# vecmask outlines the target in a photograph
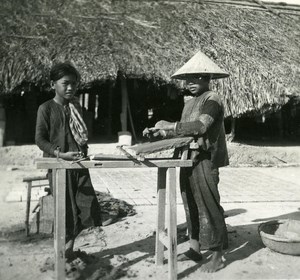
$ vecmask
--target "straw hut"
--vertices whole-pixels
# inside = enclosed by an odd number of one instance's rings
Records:
[[[223,69],[230,73],[230,77],[216,82],[213,86],[223,95],[226,112],[226,117],[236,118],[246,114],[259,115],[278,109],[287,102],[287,96],[299,94],[299,68],[300,64],[299,45],[300,38],[299,21],[300,10],[297,6],[265,5],[260,1],[233,1],[149,0],[145,1],[127,0],[71,0],[60,1],[32,0],[2,0],[1,4],[0,31],[1,40],[0,49],[0,97],[5,98],[10,97],[9,105],[13,108],[15,95],[26,97],[34,92],[46,92],[49,87],[48,73],[53,63],[67,60],[73,62],[82,74],[80,93],[89,93],[89,100],[83,98],[82,103],[88,103],[93,111],[99,102],[114,111],[117,105],[120,110],[121,116],[120,131],[128,130],[127,111],[134,90],[141,100],[146,99],[142,92],[154,90],[161,93],[160,88],[172,97],[181,85],[171,80],[170,76],[194,54],[200,49]],[[34,111],[41,101],[50,95],[36,96],[34,103],[29,96],[26,104]],[[109,97],[116,91],[116,86],[122,94],[122,102]],[[94,94],[103,86],[108,99],[102,98]],[[137,124],[139,119],[129,118],[132,130],[133,123]],[[131,113],[144,102],[134,104],[136,108],[131,108]],[[114,117],[109,115],[109,123],[115,123]],[[183,102],[175,98],[176,104]],[[146,108],[149,114],[152,108]]]

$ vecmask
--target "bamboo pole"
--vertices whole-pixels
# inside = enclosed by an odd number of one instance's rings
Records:
[[[253,2],[257,3],[257,4],[266,9],[272,13],[278,16],[280,15],[280,13],[272,8],[269,7],[261,1],[259,0],[253,0]]]

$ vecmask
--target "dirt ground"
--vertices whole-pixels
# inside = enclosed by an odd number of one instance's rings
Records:
[[[167,265],[157,268],[155,264],[155,206],[136,206],[136,215],[125,217],[110,225],[101,228],[86,230],[76,239],[75,249],[79,250],[78,258],[66,267],[68,279],[163,279],[167,277]],[[34,158],[42,156],[40,152],[34,145],[7,147],[0,148],[0,176],[1,180],[0,197],[0,264],[0,280],[17,279],[54,279],[53,264],[53,236],[32,235],[26,238],[24,230],[25,202],[14,202],[6,203],[5,198],[14,185],[20,184],[24,176],[45,174],[45,170],[36,170],[34,166]],[[233,203],[229,203],[223,206],[227,215],[226,223],[228,227],[230,247],[225,253],[226,267],[220,271],[212,274],[201,273],[198,268],[202,265],[188,261],[178,263],[178,279],[294,279],[299,278],[300,257],[278,254],[264,247],[257,234],[257,227],[260,221],[268,217],[283,217],[295,213],[298,219],[299,202],[289,203],[277,203],[276,207],[263,203],[238,205]],[[249,145],[234,143],[229,143],[230,162],[232,166],[290,166],[296,173],[300,162],[300,146],[262,145]],[[185,227],[185,217],[182,205],[178,205],[178,253],[182,252],[188,248]],[[91,153],[103,152],[108,153],[115,153],[114,144],[105,146],[91,144],[90,149]],[[204,252],[204,263],[210,256],[209,252]]]

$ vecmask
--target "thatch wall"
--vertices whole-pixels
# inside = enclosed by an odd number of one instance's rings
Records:
[[[299,46],[300,40],[299,17],[286,15],[279,16],[267,11],[240,8],[201,1],[162,1],[64,0],[1,0],[0,34],[1,38],[0,53],[0,93],[9,93],[24,81],[33,82],[41,86],[48,85],[48,71],[54,61],[69,60],[74,62],[82,74],[82,82],[85,87],[96,81],[116,78],[118,70],[130,77],[150,79],[159,82],[169,83],[171,75],[197,51],[201,50],[220,66],[231,74],[230,78],[216,84],[223,96],[226,107],[226,115],[238,116],[249,111],[261,112],[277,107],[286,102],[285,95],[299,93],[299,77],[300,59]]]

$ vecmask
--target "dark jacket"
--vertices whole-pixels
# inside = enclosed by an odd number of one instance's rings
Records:
[[[43,157],[55,157],[54,152],[59,146],[61,152],[76,151],[82,150],[86,147],[79,147],[75,141],[70,130],[68,122],[68,118],[65,113],[63,106],[57,103],[52,99],[47,101],[41,105],[38,110],[36,126],[35,141],[37,145],[43,152]]]

